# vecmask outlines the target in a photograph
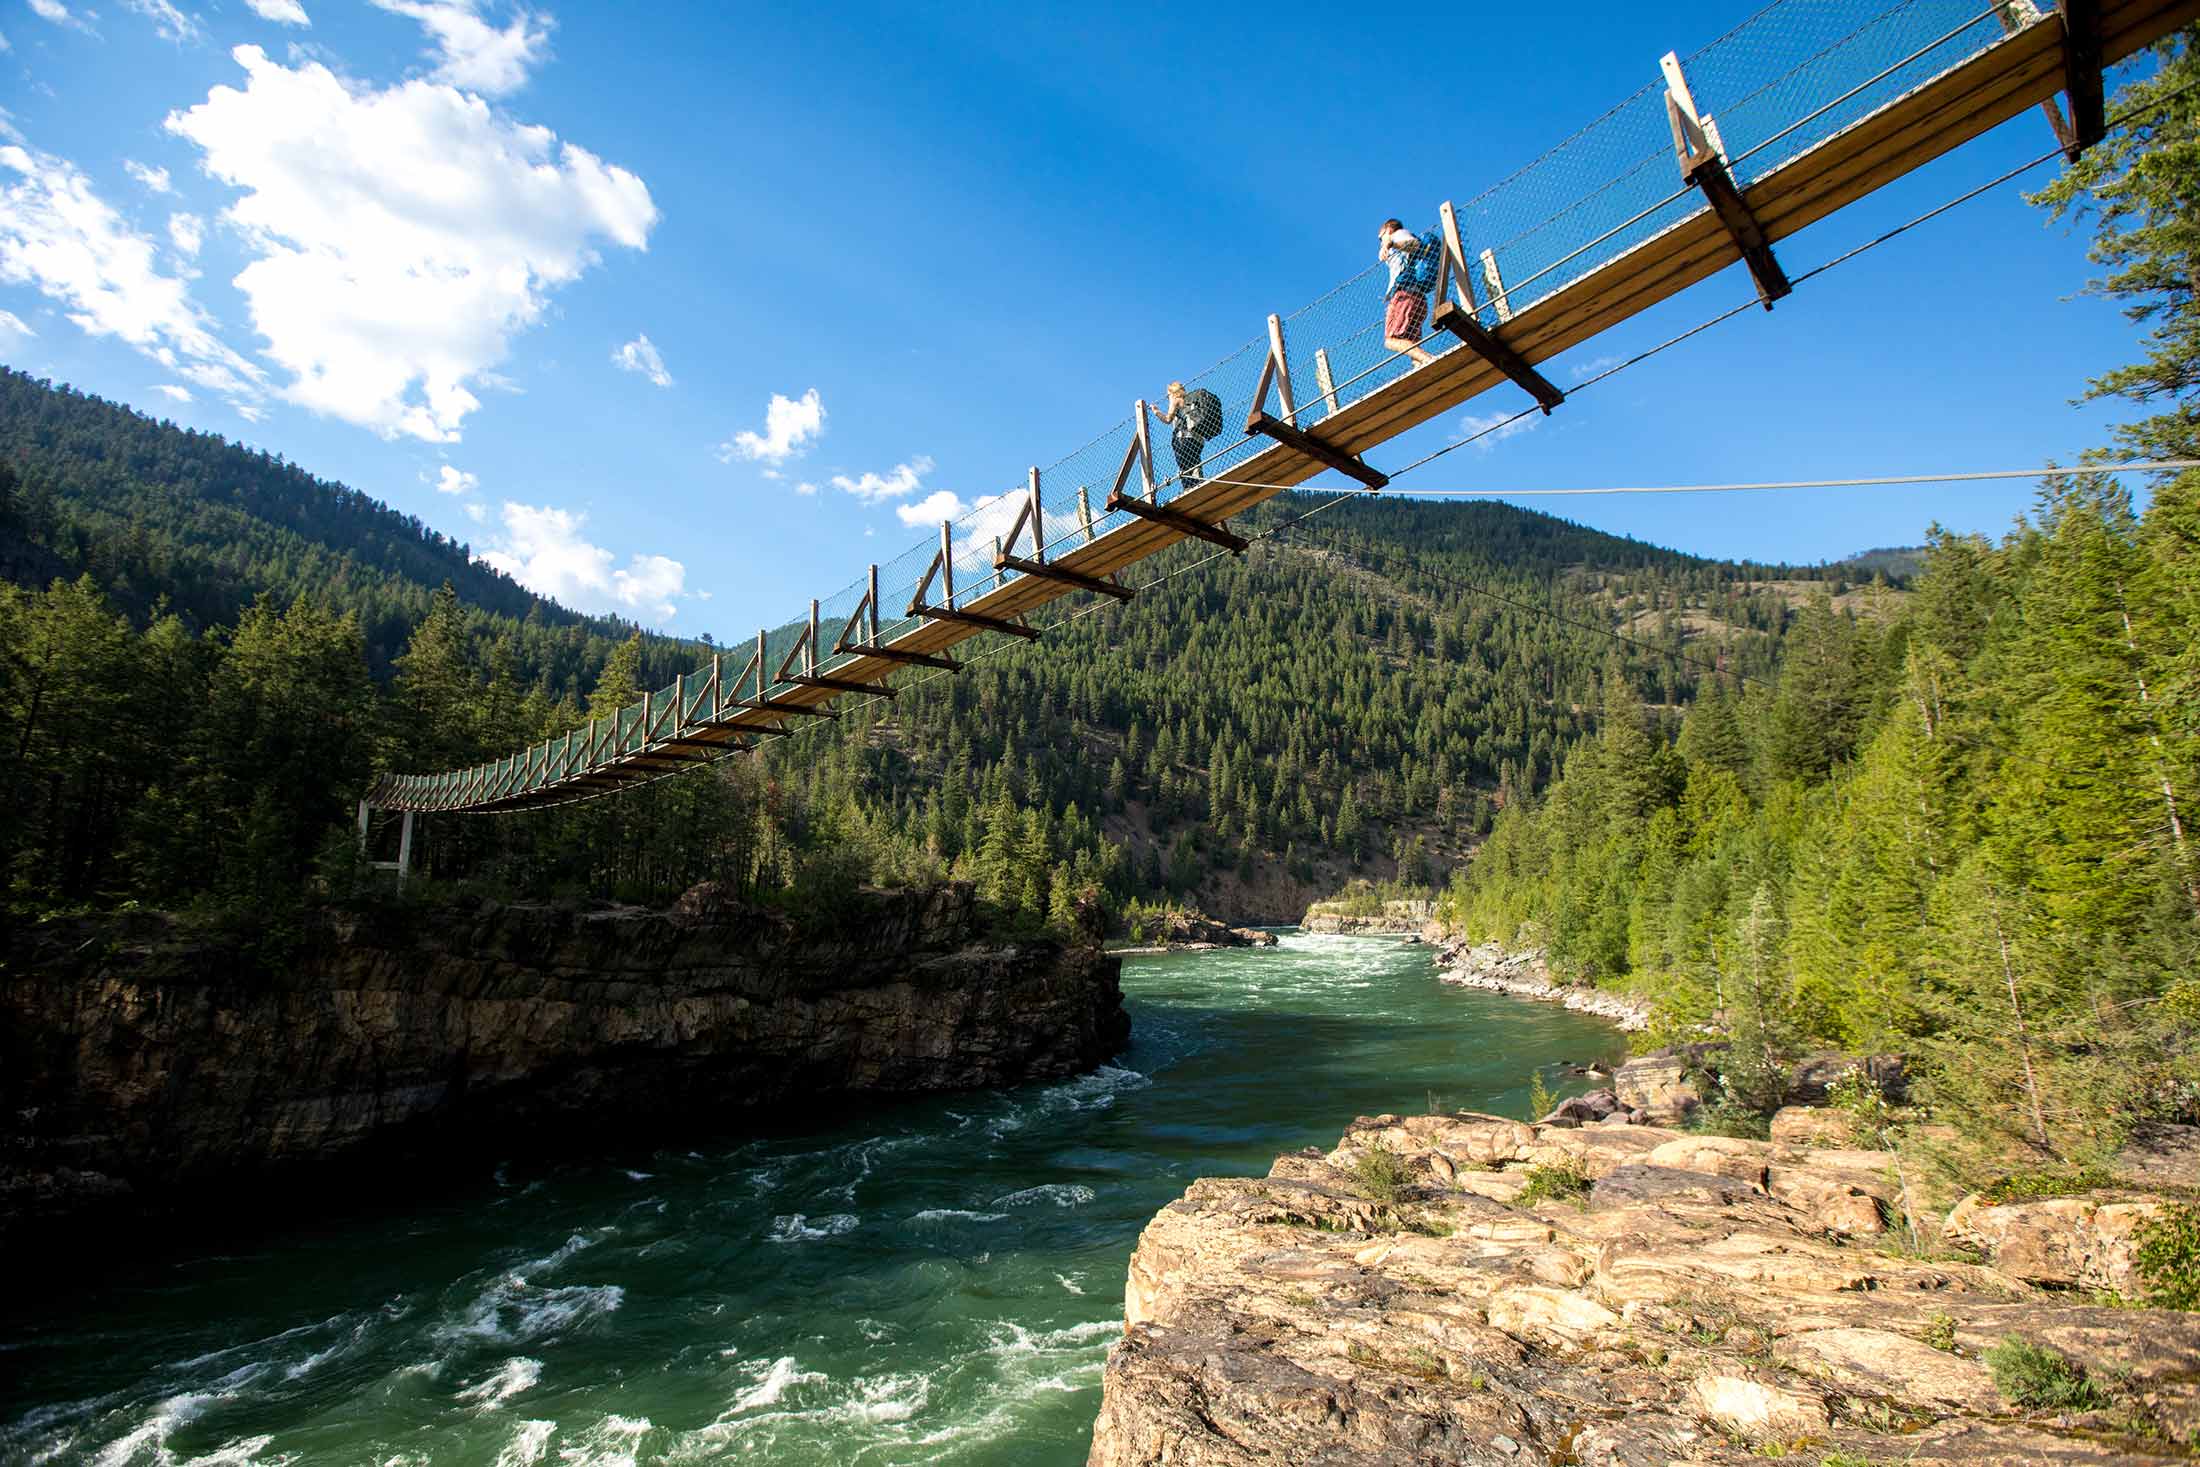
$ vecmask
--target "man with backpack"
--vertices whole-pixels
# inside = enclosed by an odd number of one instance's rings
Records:
[[[1158,414],[1161,420],[1171,425],[1171,441],[1183,490],[1190,490],[1202,482],[1198,469],[1203,460],[1207,443],[1223,431],[1222,405],[1215,393],[1204,387],[1188,392],[1181,381],[1168,383],[1166,405]]]
[[[1418,345],[1428,312],[1428,295],[1435,283],[1438,244],[1434,231],[1419,237],[1403,227],[1401,221],[1393,217],[1381,224],[1378,259],[1387,265],[1389,277],[1385,313],[1385,345],[1390,351],[1407,353],[1417,365],[1425,365],[1434,358]]]

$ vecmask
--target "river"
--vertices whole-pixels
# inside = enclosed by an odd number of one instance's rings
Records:
[[[1531,1067],[1621,1054],[1615,1029],[1564,1009],[1439,985],[1429,949],[1388,939],[1286,935],[1280,947],[1126,959],[1132,1045],[1111,1067],[1070,1082],[894,1105],[819,1127],[782,1115],[769,1135],[484,1170],[477,1184],[417,1199],[365,1198],[356,1216],[256,1228],[237,1253],[157,1257],[32,1318],[0,1316],[0,1463],[373,1464],[377,1467],[742,1461],[801,1464],[1079,1464],[1085,1460],[1106,1347],[1119,1331],[1125,1267],[1140,1228],[1197,1175],[1260,1174],[1280,1151],[1332,1143],[1353,1114],[1444,1107],[1522,1113]]]

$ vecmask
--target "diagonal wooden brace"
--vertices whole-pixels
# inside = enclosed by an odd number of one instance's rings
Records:
[[[1381,489],[1389,482],[1388,477],[1357,458],[1323,441],[1264,412],[1256,412],[1247,421],[1246,432],[1270,437],[1351,477],[1372,491]]]
[[[1472,351],[1530,393],[1548,415],[1566,396],[1521,355],[1492,332],[1481,326],[1472,313],[1448,299],[1440,302],[1431,316],[1431,325],[1448,330]]]
[[[1182,534],[1219,545],[1236,553],[1241,553],[1248,547],[1248,541],[1220,527],[1173,508],[1125,498],[1119,494],[1111,496],[1106,507],[1110,512],[1120,510],[1176,530]]]

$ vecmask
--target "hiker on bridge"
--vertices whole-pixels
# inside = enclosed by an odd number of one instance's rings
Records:
[[[1166,388],[1166,406],[1156,415],[1171,426],[1171,440],[1183,491],[1196,487],[1203,481],[1198,471],[1203,460],[1208,442],[1221,433],[1223,426],[1222,404],[1214,392],[1204,387],[1187,392],[1182,381],[1173,381]]]
[[[1423,238],[1406,229],[1398,218],[1385,219],[1380,229],[1378,259],[1387,266],[1389,276],[1385,313],[1385,345],[1390,351],[1407,353],[1417,365],[1425,365],[1434,358],[1418,345],[1428,310],[1428,295],[1434,284],[1437,246],[1433,234]]]

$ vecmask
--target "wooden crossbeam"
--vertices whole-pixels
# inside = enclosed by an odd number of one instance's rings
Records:
[[[729,701],[721,705],[722,709],[742,710],[770,714],[792,714],[831,719],[840,716],[832,710],[805,705],[743,699]],[[751,727],[726,720],[718,720],[699,725],[706,727],[746,728]]]
[[[841,647],[837,650],[861,657],[875,658],[910,665],[925,666],[951,672],[960,671],[963,665],[947,655],[936,655],[906,650],[891,646],[874,644],[853,644]]]
[[[774,736],[789,736],[792,732],[783,726],[741,724],[726,720],[707,720],[696,727],[708,729],[724,729],[743,734]],[[797,711],[816,711],[820,716],[838,718],[837,714],[821,710],[805,710],[779,705],[757,704],[740,705],[762,711],[781,713]]]
[[[2099,0],[2057,0],[2064,29],[2064,88],[2069,102],[2071,135],[2064,143],[2066,155],[2072,162],[2105,136],[2105,109],[2102,70],[2101,14]]]
[[[1170,527],[1185,535],[1220,545],[1234,553],[1241,553],[1248,547],[1248,541],[1218,526],[1172,508],[1126,498],[1118,494],[1111,497],[1107,504],[1108,511],[1121,510],[1150,521]]]
[[[1387,476],[1367,465],[1356,457],[1326,443],[1309,433],[1257,410],[1247,421],[1246,429],[1249,434],[1261,434],[1293,448],[1353,478],[1372,491],[1381,489],[1389,482]]]
[[[822,688],[834,691],[859,694],[874,694],[891,699],[898,696],[898,689],[884,683],[871,683],[811,674],[791,677],[785,680],[798,685]]]
[[[982,628],[1028,639],[1035,639],[1040,635],[1037,630],[1021,623],[980,613],[969,612],[950,607],[917,605],[910,608],[910,614]]]
[[[1684,184],[1701,191],[1746,264],[1762,304],[1768,311],[1775,301],[1792,292],[1792,286],[1773,253],[1767,236],[1728,170],[1724,158],[1697,110],[1676,55],[1669,52],[1660,62],[1667,82],[1665,100],[1677,159]]]
[[[1564,400],[1565,394],[1494,333],[1481,326],[1472,314],[1446,299],[1437,306],[1431,317],[1431,325],[1449,331],[1467,347],[1530,393],[1547,415]]]
[[[1052,564],[1025,560],[1014,556],[1003,556],[996,559],[997,567],[1052,580],[1079,588],[1111,596],[1126,602],[1132,599],[1132,591],[1110,580],[1087,575]]]

